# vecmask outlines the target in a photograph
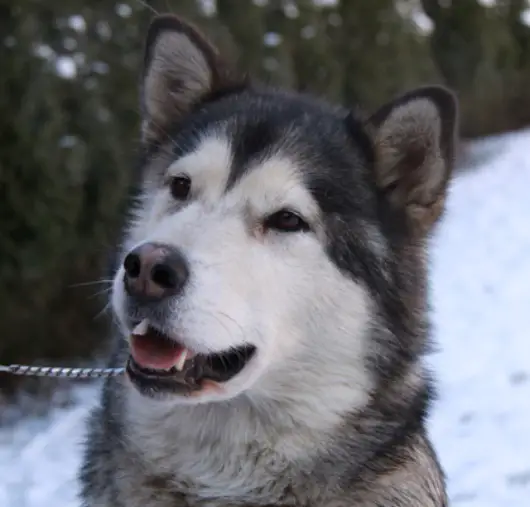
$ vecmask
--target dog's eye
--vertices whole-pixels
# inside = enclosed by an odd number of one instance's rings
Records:
[[[191,181],[187,176],[183,176],[172,177],[169,183],[170,190],[172,197],[178,200],[183,200],[187,198],[190,192],[191,186]]]
[[[283,232],[292,232],[305,231],[309,230],[309,225],[297,214],[291,211],[283,209],[271,215],[266,219],[264,224],[267,229],[274,229]]]

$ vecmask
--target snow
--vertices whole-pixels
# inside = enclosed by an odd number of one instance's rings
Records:
[[[473,157],[480,162],[479,166],[460,174],[451,187],[447,213],[433,241],[431,278],[434,327],[438,350],[429,360],[439,379],[439,397],[428,428],[447,474],[452,507],[526,507],[530,496],[530,338],[527,331],[530,327],[529,289],[530,275],[530,130],[476,142],[473,147]],[[8,507],[77,507],[75,477],[80,461],[80,447],[85,417],[90,406],[96,401],[98,385],[76,387],[76,402],[72,407],[54,409],[47,417],[29,418],[0,430],[0,505]]]
[[[492,156],[485,167],[462,174],[455,184],[449,200],[449,211],[435,239],[433,246],[432,300],[439,352],[431,359],[439,379],[440,398],[432,418],[431,431],[442,462],[448,473],[452,505],[471,507],[527,506],[530,499],[530,338],[530,285],[530,173],[529,132],[520,132],[475,145],[476,156]]]
[[[74,404],[69,408],[54,409],[48,416],[28,418],[17,424],[8,426],[0,431],[0,507],[78,507],[76,483],[76,473],[80,464],[80,450],[84,422],[91,405],[97,400],[97,385],[77,386],[74,392]]]

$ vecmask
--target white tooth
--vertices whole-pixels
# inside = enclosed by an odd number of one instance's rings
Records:
[[[178,371],[182,371],[188,355],[188,350],[184,347],[182,351],[181,351],[177,361],[174,366],[177,370]]]
[[[144,319],[133,329],[132,333],[133,335],[142,336],[148,333],[148,320]]]

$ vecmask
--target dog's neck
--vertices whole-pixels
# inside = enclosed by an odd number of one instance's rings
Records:
[[[362,422],[358,416],[370,401],[359,396],[359,391],[346,382],[331,389],[323,383],[309,383],[302,373],[298,372],[297,389],[288,389],[289,383],[286,378],[282,378],[283,392],[269,390],[277,395],[271,398],[242,395],[228,402],[193,405],[179,405],[145,398],[130,385],[125,387],[125,412],[127,433],[124,437],[135,460],[143,465],[145,475],[170,477],[171,486],[176,491],[194,498],[226,498],[239,499],[251,505],[274,499],[280,504],[286,491],[296,491],[298,495],[306,495],[307,478],[322,475],[317,471],[324,466],[328,466],[327,475],[339,480],[340,470],[335,470],[346,445],[349,454],[341,465],[350,471],[362,468],[371,458],[374,448],[365,444],[375,430],[380,444],[391,438],[397,429],[391,425],[379,426],[377,415],[372,413]],[[399,382],[417,393],[423,382],[419,363]],[[318,495],[323,486],[316,484],[306,498]],[[358,434],[356,429],[360,422],[362,428]],[[322,464],[333,457],[329,465]]]
[[[212,445],[231,453],[239,447],[244,448],[255,447],[271,451],[278,450],[285,457],[293,460],[306,455],[309,448],[314,447],[314,442],[322,442],[326,434],[334,429],[341,420],[339,411],[325,402],[317,401],[320,395],[303,397],[303,393],[297,393],[297,399],[265,399],[257,400],[243,394],[230,401],[209,403],[194,405],[185,405],[145,398],[132,388],[128,388],[126,396],[127,414],[129,427],[142,434],[141,441],[153,446],[158,440],[165,451],[175,444],[175,452],[181,452],[183,442],[188,442],[199,453],[203,451],[210,452]]]
[[[245,498],[250,503],[258,504],[264,500],[276,497],[279,501],[286,491],[304,487],[299,471],[310,469],[314,461],[314,457],[325,445],[336,422],[330,420],[326,422],[324,411],[313,411],[309,413],[300,406],[297,411],[283,403],[273,402],[258,404],[244,396],[230,402],[205,404],[190,406],[165,404],[159,401],[141,398],[139,394],[130,389],[126,401],[127,433],[126,438],[129,447],[146,469],[146,475],[170,477],[175,490],[195,498]]]

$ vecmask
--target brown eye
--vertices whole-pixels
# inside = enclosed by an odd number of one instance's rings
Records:
[[[309,226],[300,216],[293,212],[288,210],[281,210],[267,217],[265,224],[266,229],[274,229],[283,232],[292,232],[305,231],[309,230]]]
[[[188,177],[184,176],[179,176],[177,177],[173,177],[170,181],[170,190],[172,197],[178,200],[183,200],[187,198],[190,192],[191,186],[191,181]]]

